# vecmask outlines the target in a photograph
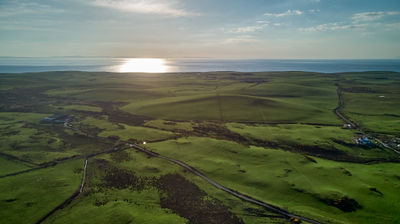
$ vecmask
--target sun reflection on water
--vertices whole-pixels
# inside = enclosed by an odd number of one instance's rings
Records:
[[[163,73],[167,72],[168,68],[165,63],[165,59],[153,58],[133,58],[129,59],[126,59],[126,60],[123,64],[119,66],[119,72],[135,72],[154,73]]]

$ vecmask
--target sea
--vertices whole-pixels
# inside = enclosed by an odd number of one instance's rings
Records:
[[[111,72],[148,72],[163,73],[186,72],[236,71],[241,72],[283,71],[303,71],[328,73],[351,72],[374,71],[393,71],[400,72],[400,59],[359,60],[305,59],[222,59],[188,58],[184,59],[168,58],[123,58],[101,57],[4,57],[0,57],[0,73],[17,73],[36,72],[59,71],[78,71]]]

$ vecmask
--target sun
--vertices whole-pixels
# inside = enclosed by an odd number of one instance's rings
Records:
[[[164,59],[152,58],[132,58],[130,59],[126,59],[126,60],[119,68],[119,72],[135,72],[154,73],[164,73],[168,70]]]

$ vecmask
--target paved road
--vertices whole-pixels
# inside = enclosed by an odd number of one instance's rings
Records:
[[[307,222],[315,224],[321,224],[321,222],[308,218],[293,214],[287,211],[275,206],[261,201],[253,198],[244,194],[231,189],[224,186],[211,179],[193,167],[181,161],[164,156],[146,149],[135,144],[128,144],[133,148],[152,156],[164,159],[179,165],[183,167],[189,171],[205,180],[217,188],[226,192],[240,199],[260,206],[266,209],[271,211],[282,215],[288,218],[296,218],[301,220]]]
[[[335,114],[346,123],[351,125],[352,127],[353,128],[361,132],[364,132],[358,125],[353,122],[348,118],[341,113],[340,111],[343,107],[342,91],[339,85],[337,85],[337,91],[339,103],[338,107],[334,109]],[[385,143],[381,140],[373,136],[369,136],[384,147],[391,150],[400,155],[400,151],[397,150],[391,147],[387,144]]]
[[[199,171],[195,168],[181,161],[164,156],[146,149],[138,145],[125,142],[125,145],[120,146],[98,153],[96,153],[86,157],[84,168],[84,171],[81,184],[79,190],[75,191],[73,195],[67,199],[61,204],[51,211],[45,216],[38,221],[37,224],[41,223],[55,212],[60,209],[64,208],[66,206],[83,191],[84,186],[87,167],[88,160],[87,159],[94,156],[105,153],[110,153],[114,152],[128,148],[134,148],[151,156],[152,156],[167,160],[183,167],[192,173],[200,177],[205,180],[209,183],[217,188],[226,192],[242,200],[265,208],[266,209],[279,214],[287,218],[296,218],[303,221],[310,223],[317,224],[322,224],[321,222],[308,218],[291,213],[285,210],[278,207],[261,201],[239,192],[226,187],[218,183],[205,175]],[[68,123],[63,125],[67,128],[75,129]]]

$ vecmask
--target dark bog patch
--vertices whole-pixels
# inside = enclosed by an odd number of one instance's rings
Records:
[[[116,162],[120,163],[126,161],[130,161],[131,159],[129,153],[128,153],[125,151],[119,151],[117,152],[109,154],[111,155],[111,159]]]
[[[13,199],[6,199],[5,202],[12,202],[18,200],[15,198],[11,198]]]
[[[241,135],[231,131],[223,125],[221,125],[217,123],[201,123],[197,126],[193,127],[194,131],[190,134],[196,136],[203,136],[210,137],[218,139],[229,140],[241,143],[241,144],[248,145],[249,141]]]
[[[140,190],[144,189],[145,185],[145,181],[138,177],[137,177],[133,171],[118,168],[116,167],[110,166],[105,170],[105,174],[103,178],[103,186],[107,187],[112,188],[120,189],[129,188],[133,190]]]
[[[158,186],[161,191],[165,193],[161,197],[160,203],[163,208],[169,208],[181,216],[188,219],[191,224],[205,223],[209,224],[213,223],[217,224],[222,223],[230,224],[243,223],[242,221],[229,211],[227,207],[223,205],[219,200],[207,197],[206,193],[201,190],[194,184],[177,174],[168,174],[161,177],[158,181]]]
[[[126,105],[126,103],[118,102],[96,102],[97,106],[102,108],[104,113],[108,115],[108,120],[115,123],[122,123],[135,126],[142,125],[145,123],[145,120],[150,120],[150,118],[145,116],[137,115],[130,114],[130,113],[119,110],[119,107]]]
[[[344,212],[352,212],[357,210],[358,209],[362,208],[362,206],[354,199],[349,198],[346,196],[344,197],[339,198],[335,199],[325,198],[320,198],[321,201],[330,206],[333,206],[343,211]]]
[[[378,189],[374,187],[370,187],[372,188],[369,188],[369,190],[378,194],[380,195],[378,196],[383,196],[383,193],[378,190]]]

